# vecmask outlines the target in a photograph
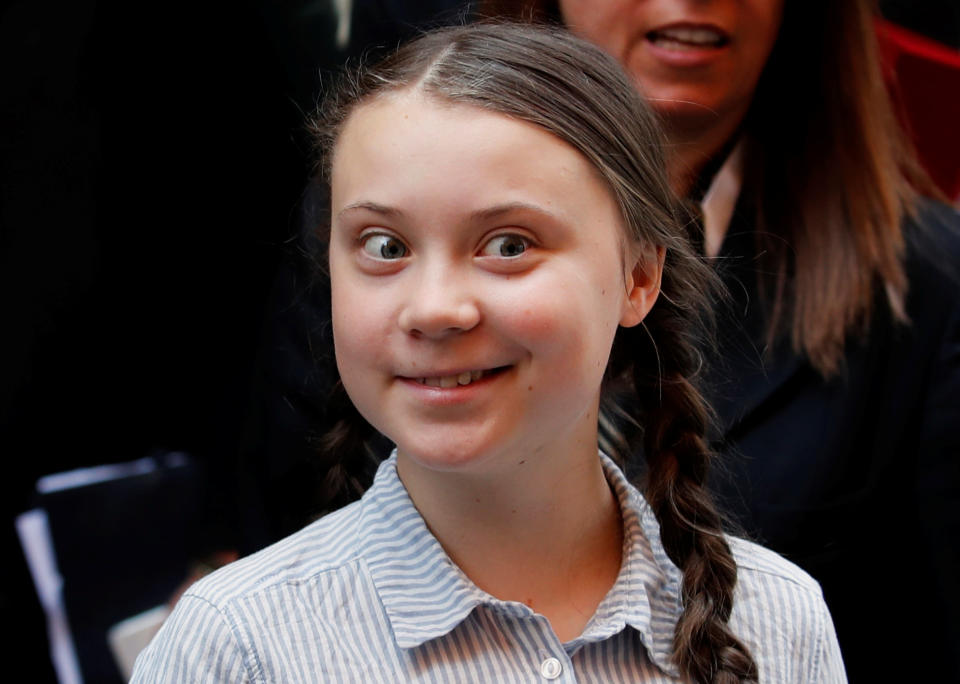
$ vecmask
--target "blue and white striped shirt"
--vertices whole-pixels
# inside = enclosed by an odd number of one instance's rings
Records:
[[[429,531],[397,476],[395,455],[381,465],[371,489],[357,502],[325,517],[272,546],[204,578],[185,593],[165,625],[137,661],[133,682],[546,682],[674,682],[682,679],[670,656],[674,627],[680,611],[679,590],[681,574],[662,549],[657,523],[648,504],[611,461],[602,455],[606,475],[621,505],[624,528],[624,554],[618,579],[579,638],[561,644],[546,619],[521,603],[501,601],[477,588],[453,562]],[[731,543],[740,570],[730,627],[748,646],[760,670],[760,682],[846,682],[832,622],[817,583],[796,566],[757,545],[732,538]]]

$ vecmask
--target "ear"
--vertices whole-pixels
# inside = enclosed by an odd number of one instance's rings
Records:
[[[642,322],[653,306],[659,294],[666,251],[664,246],[650,246],[642,251],[636,259],[630,272],[626,274],[627,292],[620,323],[624,327],[633,327]]]

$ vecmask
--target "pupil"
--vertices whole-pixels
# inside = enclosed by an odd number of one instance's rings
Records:
[[[403,246],[396,240],[389,240],[381,245],[381,256],[385,258],[395,258],[403,256]]]
[[[501,255],[507,257],[517,256],[522,253],[525,249],[523,241],[515,238],[506,240],[501,245]]]

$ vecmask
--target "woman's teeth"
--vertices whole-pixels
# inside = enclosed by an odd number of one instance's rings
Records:
[[[459,385],[461,386],[466,385],[481,378],[484,374],[484,370],[476,370],[472,371],[466,371],[457,375],[441,376],[422,378],[416,379],[419,383],[427,386],[445,388],[452,388]]]
[[[676,27],[656,31],[649,34],[649,39],[658,46],[676,49],[693,49],[707,47],[719,47],[726,41],[720,33],[709,29]]]

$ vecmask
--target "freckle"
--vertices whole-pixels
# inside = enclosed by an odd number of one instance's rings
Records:
[[[605,288],[602,288],[601,293],[601,295],[605,295]]]
[[[528,597],[525,601],[525,604],[532,609],[533,607],[533,599]]]
[[[481,499],[479,498],[475,498],[475,503],[479,503],[478,504],[481,502]]]
[[[511,513],[514,514],[518,513],[517,512],[517,510],[515,509],[511,509]]]
[[[532,391],[533,390],[533,386],[531,385],[528,386],[528,391]]]

